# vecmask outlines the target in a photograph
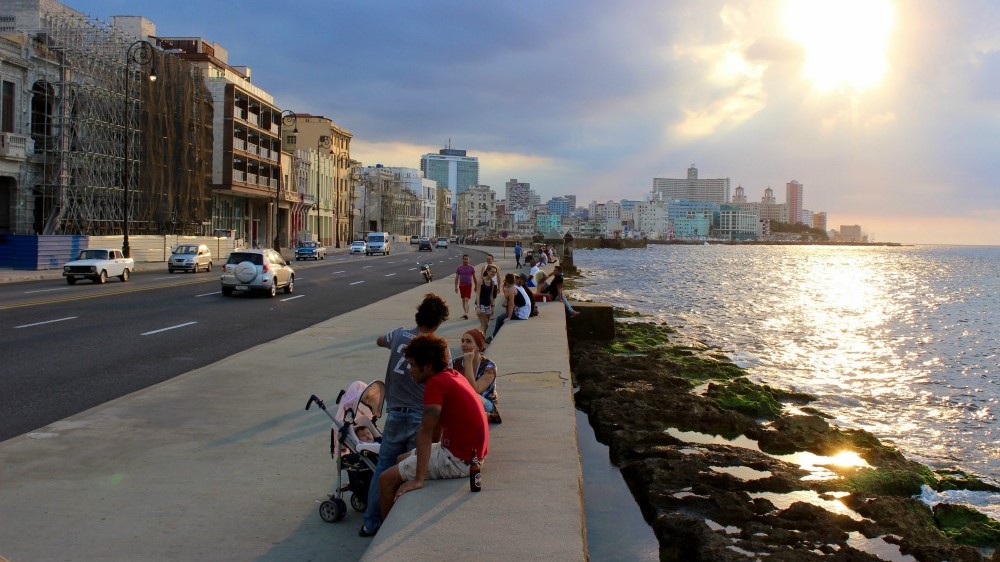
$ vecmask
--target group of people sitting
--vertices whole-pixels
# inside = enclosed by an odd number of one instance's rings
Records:
[[[502,278],[499,266],[490,254],[479,272],[470,265],[468,255],[463,255],[463,264],[456,272],[455,290],[461,296],[466,319],[472,294],[476,293],[475,308],[481,327],[466,330],[461,337],[461,355],[452,358],[446,340],[436,335],[436,331],[449,317],[448,305],[441,296],[427,294],[417,308],[414,328],[399,327],[379,337],[375,343],[390,350],[385,380],[387,410],[379,455],[369,490],[368,501],[359,535],[366,538],[374,535],[400,495],[422,487],[425,479],[456,478],[467,476],[473,462],[483,462],[488,453],[489,423],[501,423],[497,385],[497,364],[486,355],[486,349],[507,320],[525,320],[537,314],[535,288],[552,300],[561,299],[572,316],[578,315],[564,295],[564,280],[558,265],[551,273],[529,278],[526,274],[505,273]],[[492,336],[487,336],[490,319],[497,313]]]

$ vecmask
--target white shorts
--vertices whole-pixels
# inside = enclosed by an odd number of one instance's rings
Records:
[[[443,479],[460,478],[469,475],[469,466],[465,462],[451,454],[449,450],[443,447],[438,443],[432,443],[427,472],[424,479]],[[402,479],[407,481],[415,479],[417,460],[415,448],[409,456],[399,462],[397,466]]]

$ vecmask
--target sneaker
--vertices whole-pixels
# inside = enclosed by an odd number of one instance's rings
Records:
[[[367,538],[372,537],[376,535],[378,530],[370,531],[363,525],[362,526],[358,533],[358,537]]]
[[[493,339],[492,337],[487,337],[485,341],[487,345],[490,345],[492,343]]]

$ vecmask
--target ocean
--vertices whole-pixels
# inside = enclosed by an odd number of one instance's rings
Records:
[[[898,447],[907,456],[936,468],[958,467],[1000,485],[1000,268],[1000,247],[952,246],[804,246],[652,245],[642,250],[576,250],[574,260],[582,275],[570,296],[610,303],[651,316],[678,328],[683,335],[720,348],[757,381],[810,393],[819,399],[811,405],[834,417],[831,422],[844,428],[861,428]],[[986,498],[995,514],[1000,498]]]

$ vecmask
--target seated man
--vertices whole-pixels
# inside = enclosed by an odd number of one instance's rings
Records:
[[[574,310],[570,304],[564,293],[564,279],[561,266],[555,265],[553,269],[552,273],[548,274],[540,285],[541,288],[540,293],[549,295],[550,300],[561,300],[571,317],[577,317],[580,313]]]
[[[528,274],[528,278],[526,286],[531,287],[535,287],[537,278],[540,272],[540,268],[534,258],[529,260],[529,264],[531,267]]]
[[[485,459],[487,452],[489,435],[486,415],[481,400],[462,374],[449,367],[449,355],[447,341],[437,336],[427,335],[414,338],[403,353],[409,364],[410,374],[417,383],[424,384],[424,406],[421,423],[416,438],[416,449],[399,457],[398,463],[383,472],[380,477],[381,511],[384,521],[395,502],[403,494],[423,487],[425,478],[444,479],[468,477],[472,458]]]

